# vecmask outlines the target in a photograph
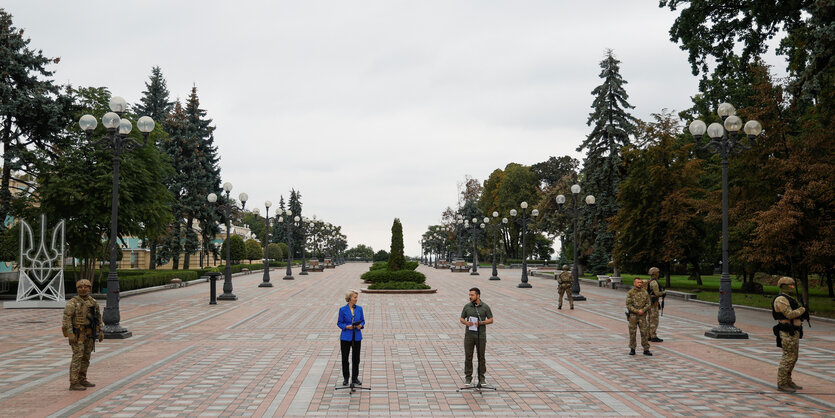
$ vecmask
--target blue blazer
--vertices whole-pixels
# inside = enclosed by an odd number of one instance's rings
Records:
[[[339,309],[337,325],[342,331],[340,336],[340,340],[345,341],[362,341],[362,330],[358,329],[354,330],[350,329],[346,329],[346,327],[351,325],[355,322],[359,322],[364,328],[365,322],[362,308],[358,305],[355,306],[353,320],[352,319],[351,310],[348,304],[347,304]]]

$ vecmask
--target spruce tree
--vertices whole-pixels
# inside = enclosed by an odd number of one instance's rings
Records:
[[[291,189],[290,197],[288,202],[289,208],[292,211],[291,220],[297,216],[302,217],[301,193],[294,189]],[[294,224],[292,231],[292,237],[294,258],[300,258],[302,253],[303,232],[301,229],[301,222],[297,228]]]
[[[51,64],[58,64],[59,58],[46,58],[40,50],[35,51],[29,48],[30,39],[24,38],[24,31],[13,26],[12,16],[0,7],[0,141],[2,145],[2,178],[0,182],[0,220],[4,220],[12,211],[13,196],[10,190],[11,180],[29,186],[37,186],[30,179],[38,176],[40,172],[58,159],[60,155],[59,151],[76,139],[64,134],[64,128],[71,124],[74,114],[71,93],[64,93],[51,79],[53,72],[46,68]],[[22,196],[31,196],[25,192]]]
[[[391,229],[392,233],[390,252],[388,262],[388,269],[394,271],[403,269],[405,265],[404,250],[402,226],[399,219],[395,218]]]
[[[144,83],[147,90],[143,91],[143,96],[140,100],[140,103],[135,106],[137,114],[150,116],[157,124],[163,124],[171,113],[174,106],[174,102],[169,101],[169,92],[167,88],[167,83],[162,74],[160,67],[154,65],[149,82]]]
[[[608,273],[614,242],[614,237],[608,226],[608,219],[615,215],[618,209],[616,200],[619,184],[623,176],[621,168],[621,148],[631,144],[630,137],[635,134],[637,120],[628,113],[634,107],[627,102],[628,96],[623,86],[628,83],[620,76],[619,60],[614,57],[612,50],[607,50],[605,58],[600,62],[602,83],[591,92],[595,98],[587,124],[592,127],[592,131],[576,151],[586,151],[583,170],[582,195],[595,195],[596,204],[587,208],[585,213],[581,216],[582,222],[581,232],[593,241],[593,251],[588,260],[589,267],[593,273]]]

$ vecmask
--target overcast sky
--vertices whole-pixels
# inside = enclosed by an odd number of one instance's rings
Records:
[[[593,98],[589,92],[601,83],[599,63],[608,47],[615,51],[636,118],[646,119],[663,109],[686,109],[697,90],[697,80],[690,72],[685,53],[669,40],[668,30],[677,15],[657,6],[657,1],[490,1],[486,0],[352,1],[71,1],[5,0],[3,6],[31,41],[30,46],[62,61],[53,67],[57,83],[78,86],[105,86],[131,103],[138,102],[153,65],[161,67],[173,98],[185,99],[196,84],[202,106],[214,122],[223,180],[234,183],[233,194],[248,192],[251,207],[288,196],[291,187],[301,191],[304,213],[342,226],[350,246],[364,244],[389,251],[391,223],[396,216],[403,222],[406,255],[418,255],[420,237],[428,225],[437,224],[444,208],[457,203],[457,186],[467,174],[482,181],[494,170],[512,162],[529,165],[564,154],[583,160],[575,149],[590,131],[586,123]]]

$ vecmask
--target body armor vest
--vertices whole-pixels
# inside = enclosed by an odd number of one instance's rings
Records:
[[[782,293],[774,298],[771,305],[773,318],[776,320],[788,320],[782,312],[778,312],[774,307],[774,301],[781,296],[786,297],[790,304],[791,310],[795,310],[799,308],[800,304],[792,297],[788,295]]]

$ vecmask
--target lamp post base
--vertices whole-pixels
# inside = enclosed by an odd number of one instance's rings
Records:
[[[283,277],[283,280],[294,280],[294,276],[290,275],[285,275],[287,276]]]
[[[519,283],[517,287],[520,288],[532,288],[532,286],[531,284],[526,282],[521,282],[523,283]]]
[[[502,280],[497,276],[492,276],[488,279],[491,280]]]
[[[270,282],[263,282],[259,284],[258,287],[273,287],[273,284]]]
[[[481,275],[476,271],[474,271],[469,274],[471,275],[475,275],[473,276],[477,275]]]
[[[308,272],[306,271],[302,271],[298,274],[303,275],[308,275]]]
[[[574,301],[583,301],[587,300],[586,297],[580,294],[572,294],[572,297]]]
[[[104,339],[124,339],[132,337],[132,332],[131,332],[117,324],[118,325],[104,325],[103,329]]]
[[[218,300],[237,300],[237,296],[231,293],[225,293],[217,297]]]
[[[724,325],[719,325],[711,330],[704,332],[706,337],[721,339],[749,339],[748,334],[733,326]]]

